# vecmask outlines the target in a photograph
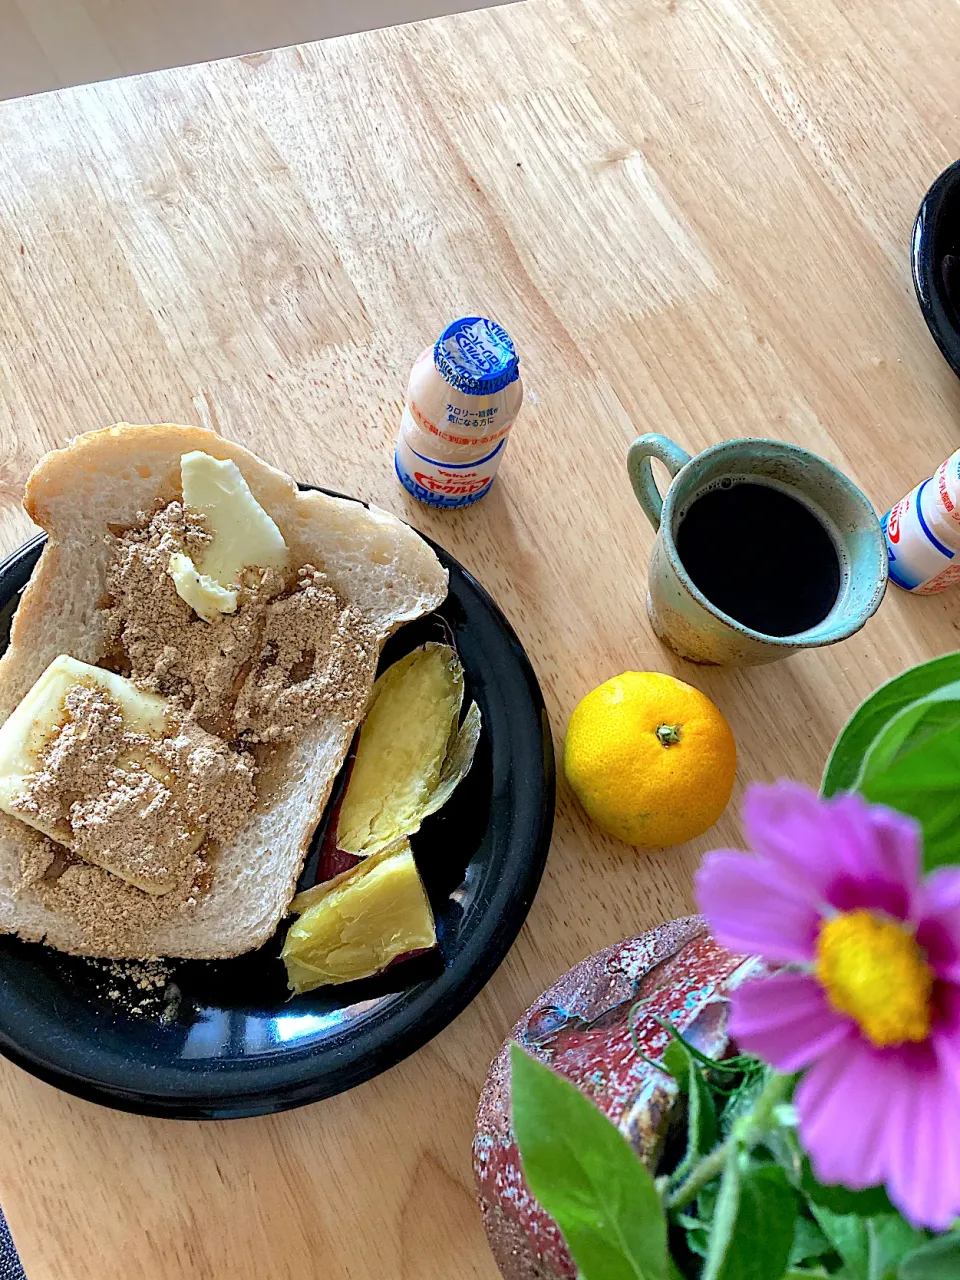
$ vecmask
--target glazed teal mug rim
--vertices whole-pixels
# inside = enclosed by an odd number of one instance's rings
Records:
[[[877,612],[884,596],[888,580],[888,562],[882,530],[872,503],[852,479],[832,463],[802,446],[768,437],[738,437],[719,442],[691,455],[668,437],[658,433],[648,433],[632,441],[628,454],[628,470],[635,495],[659,538],[663,529],[662,546],[672,569],[691,596],[714,617],[737,633],[772,647],[793,651],[840,642],[855,634]],[[787,636],[775,636],[749,627],[718,608],[694,584],[680,558],[674,540],[673,521],[682,486],[676,483],[691,464],[706,465],[717,456],[745,446],[762,446],[767,453],[795,459],[809,459],[821,467],[847,499],[860,509],[867,525],[876,525],[876,582],[872,595],[851,614],[842,628],[831,630],[827,639],[822,629],[834,615],[836,604],[822,621],[806,631]],[[661,495],[649,465],[654,456],[670,471],[670,481],[665,494]],[[634,450],[637,445],[648,445],[657,441],[658,451],[648,449],[635,463]],[[801,500],[808,503],[801,491]]]

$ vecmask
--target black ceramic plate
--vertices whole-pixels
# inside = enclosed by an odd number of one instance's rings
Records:
[[[170,1117],[223,1119],[276,1112],[337,1094],[384,1071],[426,1043],[462,1011],[497,969],[524,921],[540,880],[551,836],[555,786],[552,745],[543,699],[533,670],[514,632],[486,592],[452,557],[435,548],[450,575],[450,594],[437,614],[402,628],[384,650],[385,665],[424,641],[451,631],[465,670],[468,698],[476,699],[483,715],[483,732],[473,769],[443,810],[426,821],[412,843],[436,915],[439,945],[435,952],[397,965],[377,978],[289,998],[279,952],[286,925],[260,951],[225,962],[171,962],[172,978],[180,1002],[151,995],[146,1013],[133,1012],[130,982],[109,977],[100,966],[6,936],[0,938],[0,1052],[38,1077],[79,1096],[125,1110]],[[39,537],[0,564],[0,652],[8,645],[10,620],[43,546]],[[302,884],[312,883],[312,858],[307,861]]]
[[[956,373],[960,376],[960,161],[956,161],[939,176],[924,197],[915,222],[911,250],[912,269],[916,293],[926,322],[943,355]]]

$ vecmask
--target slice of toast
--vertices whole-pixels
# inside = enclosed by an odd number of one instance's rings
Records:
[[[256,500],[276,522],[291,550],[291,565],[310,563],[321,568],[346,601],[358,608],[381,643],[398,627],[435,609],[446,596],[448,579],[434,552],[416,532],[388,513],[312,491],[300,492],[293,480],[243,448],[209,431],[184,425],[119,425],[80,437],[42,459],[27,481],[24,504],[29,516],[48,533],[48,541],[15,616],[9,649],[0,661],[0,721],[6,718],[48,665],[61,652],[96,665],[103,655],[106,627],[102,606],[111,555],[105,533],[132,527],[140,515],[181,497],[180,458],[194,449],[238,464]],[[209,889],[192,911],[158,923],[137,944],[135,958],[159,956],[206,959],[231,957],[258,947],[274,933],[292,897],[312,837],[353,736],[357,722],[329,719],[306,728],[289,749],[283,778],[270,789],[269,807],[260,806],[233,841],[214,856]],[[30,890],[19,889],[21,853],[31,834],[20,822],[0,813],[0,930],[71,953],[103,955],[103,949],[92,947],[78,925],[45,907]]]

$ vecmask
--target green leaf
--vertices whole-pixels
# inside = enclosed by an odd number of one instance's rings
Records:
[[[526,1180],[535,1197],[557,1223],[584,1280],[665,1280],[667,1273],[666,1222],[653,1179],[619,1131],[577,1088],[530,1057],[514,1043],[511,1047],[513,1122]]]
[[[708,1153],[716,1144],[718,1135],[716,1114],[713,1098],[702,1074],[692,1057],[689,1063],[688,1088],[688,1140],[687,1157],[693,1159]]]
[[[896,1275],[898,1280],[956,1280],[960,1275],[960,1236],[952,1234],[932,1240],[904,1256],[900,1262]]]
[[[798,1216],[795,1223],[793,1240],[787,1262],[792,1265],[819,1258],[832,1251],[833,1247],[817,1224],[807,1216]]]
[[[729,1097],[720,1117],[720,1132],[723,1139],[730,1135],[737,1121],[742,1117],[752,1112],[755,1104],[767,1083],[771,1072],[767,1069],[763,1071],[745,1076],[739,1086]]]
[[[866,1220],[856,1215],[837,1214],[826,1208],[815,1204],[812,1208],[813,1214],[827,1239],[840,1256],[853,1280],[873,1280],[869,1273],[870,1255],[870,1245]]]
[[[810,1268],[804,1267],[790,1267],[784,1274],[781,1280],[852,1280],[849,1273],[842,1269],[838,1271],[834,1270],[829,1272],[818,1266]]]
[[[858,1191],[852,1191],[840,1185],[830,1185],[821,1183],[814,1174],[808,1157],[803,1156],[800,1183],[801,1192],[814,1204],[821,1206],[839,1215],[855,1214],[864,1217],[895,1212],[884,1188],[880,1186]]]
[[[702,1280],[716,1280],[722,1276],[728,1253],[733,1245],[739,1212],[742,1177],[741,1170],[741,1153],[736,1146],[732,1146],[723,1171],[714,1211],[708,1248]]]
[[[860,790],[865,782],[885,771],[903,753],[913,749],[935,733],[960,722],[960,681],[955,681],[910,704],[888,722],[870,745],[862,763],[854,788]]]
[[[917,818],[923,830],[924,866],[927,870],[957,861],[960,856],[960,840],[957,833],[960,820],[960,718],[951,725],[933,734],[897,757],[886,770],[863,784],[860,792],[871,802],[885,805]]]
[[[899,1265],[906,1255],[921,1246],[928,1237],[914,1228],[897,1213],[868,1219],[868,1233],[870,1240],[870,1265],[869,1280],[897,1280]]]
[[[822,794],[827,797],[854,789],[864,759],[871,745],[889,722],[909,705],[926,697],[938,689],[960,680],[960,653],[951,653],[912,668],[883,685],[861,704],[841,732],[828,759],[821,787]]]
[[[684,1229],[687,1247],[692,1253],[704,1258],[706,1257],[709,1238],[709,1229],[707,1224],[699,1219],[686,1215],[680,1214],[675,1219],[676,1223]]]
[[[712,1150],[717,1141],[718,1130],[714,1101],[699,1064],[683,1042],[675,1039],[668,1047],[662,1060],[665,1066],[678,1081],[681,1089],[687,1099],[687,1139],[686,1152],[671,1177],[674,1186],[683,1180],[702,1156]]]
[[[665,1050],[660,1060],[660,1064],[663,1070],[673,1077],[683,1089],[686,1082],[690,1056],[681,1042],[676,1039],[672,1039]]]
[[[672,1220],[685,1230],[687,1244],[691,1252],[705,1258],[707,1253],[721,1180],[718,1176],[701,1189],[696,1201],[696,1217],[681,1212],[675,1215]]]
[[[926,1237],[895,1213],[866,1218],[850,1214],[836,1214],[821,1206],[813,1205],[812,1210],[825,1235],[840,1255],[852,1280],[897,1280],[897,1268],[902,1258],[923,1243]]]
[[[724,1168],[702,1280],[780,1280],[786,1268],[793,1238],[799,1202],[782,1169],[773,1165],[741,1167],[742,1154],[734,1147]]]

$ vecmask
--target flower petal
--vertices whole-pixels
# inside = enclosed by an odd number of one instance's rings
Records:
[[[752,784],[746,789],[742,810],[744,828],[750,847],[763,856],[775,861],[785,869],[798,874],[805,883],[821,891],[824,875],[817,867],[822,851],[822,829],[825,807],[823,800],[810,788],[787,779],[782,779],[772,785]]]
[[[920,871],[920,839],[918,825],[911,819],[880,806],[869,805],[857,795],[842,795],[826,802],[810,789],[783,779],[772,786],[755,785],[748,788],[744,803],[744,825],[752,848],[775,863],[797,885],[839,909],[850,910],[860,907],[883,910],[898,918],[908,917]]]
[[[882,1158],[883,1122],[892,1101],[883,1074],[876,1071],[871,1051],[858,1034],[853,1033],[819,1061],[803,1078],[795,1094],[795,1103],[800,1114],[801,1138],[818,1178],[827,1184],[842,1183],[853,1190],[873,1186],[883,1180],[885,1169]]]
[[[937,1061],[942,1089],[951,1091],[955,1099],[953,1105],[960,1118],[960,990],[956,987],[942,987],[940,994],[940,1016],[931,1033],[931,1042]],[[960,1143],[954,1142],[946,1144],[943,1152],[942,1181],[946,1188],[960,1188]],[[948,1196],[948,1203],[942,1212],[957,1215],[956,1194]],[[949,1097],[943,1106],[950,1106]],[[959,1130],[954,1127],[954,1137]]]
[[[955,1149],[960,1120],[960,1093],[950,1073],[941,1068],[931,1042],[879,1050],[853,1035],[826,1054],[805,1075],[794,1096],[800,1117],[800,1136],[818,1177],[827,1183],[841,1183],[853,1189],[885,1182],[892,1200],[912,1223],[938,1230],[945,1229],[960,1211],[960,1154]]]
[[[821,986],[811,976],[795,973],[781,973],[747,982],[731,995],[730,1034],[742,1049],[756,1054],[783,1072],[791,1073],[815,1061],[851,1034],[856,1034],[853,1023],[830,1008]]]
[[[868,805],[860,796],[850,794],[837,797],[828,802],[835,870],[825,887],[826,900],[840,911],[863,909],[880,910],[902,921],[912,915],[920,874],[921,837],[918,824],[911,818],[880,806]]]
[[[937,1016],[931,1032],[931,1041],[942,1071],[949,1078],[953,1079],[960,1090],[960,990],[957,986],[940,982],[935,989],[935,1000],[937,1007]]]
[[[944,867],[932,873],[921,887],[918,897],[917,911],[919,919],[917,938],[939,978],[960,983],[960,868]]]
[[[720,850],[708,854],[695,878],[697,899],[701,910],[707,917],[716,938],[732,951],[759,954],[778,962],[812,960],[819,923],[819,914],[815,904],[800,887],[792,883],[768,860],[732,850]]]
[[[926,1056],[914,1055],[917,1061],[904,1072],[900,1086],[903,1116],[899,1123],[889,1122],[886,1180],[891,1200],[912,1223],[939,1231],[948,1228],[960,1210],[960,1164],[955,1150],[957,1133],[960,1128],[960,1095],[954,1082],[939,1069],[933,1053]]]

